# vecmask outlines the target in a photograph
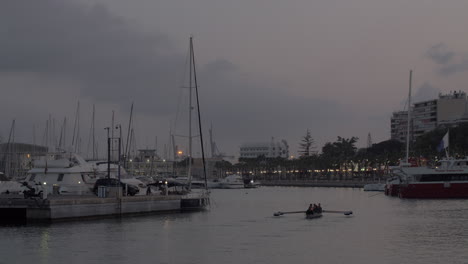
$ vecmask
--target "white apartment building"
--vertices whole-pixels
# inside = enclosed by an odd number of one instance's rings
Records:
[[[455,91],[448,94],[439,94],[439,98],[437,99],[414,103],[411,110],[410,137],[412,140],[436,128],[441,125],[455,125],[464,122],[468,122],[468,98],[465,92],[461,91]],[[406,142],[407,120],[407,111],[398,111],[393,113],[391,120],[391,139],[397,140],[401,142]]]
[[[406,134],[407,128],[407,111],[396,111],[398,112],[393,112],[393,114],[391,120],[391,139],[401,141],[399,142],[404,142],[406,141],[407,133]]]
[[[245,143],[240,147],[240,158],[256,158],[263,155],[268,158],[273,158],[278,157],[285,158],[289,158],[289,146],[286,140],[276,141],[272,138],[270,142]]]

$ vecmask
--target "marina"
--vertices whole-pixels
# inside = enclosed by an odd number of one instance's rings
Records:
[[[42,224],[0,226],[0,247],[2,251],[2,261],[6,263],[62,263],[70,259],[70,253],[76,262],[98,263],[111,261],[117,263],[141,262],[211,264],[222,263],[280,263],[291,261],[302,263],[306,260],[328,263],[357,263],[364,264],[387,263],[413,263],[417,264],[440,263],[464,263],[468,257],[465,242],[468,238],[468,217],[465,200],[423,200],[401,199],[380,195],[371,197],[370,193],[357,188],[281,187],[263,187],[255,189],[212,190],[210,211],[170,214],[130,215],[119,218],[93,219]],[[316,219],[305,219],[304,214],[293,214],[277,217],[271,215],[280,209],[286,211],[305,210],[310,203],[319,201],[324,209],[348,209],[353,211],[353,216],[331,213]]]
[[[313,1],[220,1],[5,0],[0,7],[0,122],[0,263],[69,264],[82,263],[233,264],[322,263],[329,264],[468,264],[468,111],[466,26],[468,1],[383,1],[359,0]]]

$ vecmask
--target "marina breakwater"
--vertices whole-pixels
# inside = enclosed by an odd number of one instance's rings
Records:
[[[367,184],[380,183],[384,183],[382,181],[368,180],[364,181],[346,180],[329,181],[317,180],[264,180],[266,181],[261,181],[261,185],[266,186],[281,186],[304,187],[336,187],[359,188],[363,188]]]

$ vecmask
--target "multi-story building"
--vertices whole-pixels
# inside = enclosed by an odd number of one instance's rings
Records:
[[[438,107],[437,116],[437,120],[439,125],[444,125],[442,124],[449,125],[456,124],[468,121],[468,101],[467,96],[465,92],[460,91],[444,95],[440,95],[437,103]]]
[[[416,138],[430,131],[434,130],[437,126],[437,119],[438,99],[431,100],[415,103],[413,107],[411,116],[412,118],[412,125],[411,129],[412,133],[412,139]]]
[[[468,98],[465,92],[460,91],[458,92],[455,91],[448,94],[439,94],[439,98],[437,99],[414,103],[412,107],[410,130],[410,139],[412,140],[436,128],[441,125],[456,125],[463,122],[468,122]],[[391,138],[402,142],[406,142],[407,126],[407,111],[398,111],[393,113],[391,120]]]
[[[399,142],[403,142],[406,140],[407,128],[407,111],[396,111],[398,112],[394,112],[391,118],[391,139],[401,141]]]
[[[289,146],[286,140],[275,141],[273,137],[270,142],[246,143],[240,147],[240,158],[256,158],[263,155],[268,158],[282,157],[283,158],[289,158]]]

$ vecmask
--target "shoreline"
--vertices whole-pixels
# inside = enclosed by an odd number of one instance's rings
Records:
[[[280,181],[261,181],[260,184],[262,186],[272,186],[295,187],[334,187],[355,188],[363,188],[367,184],[383,183],[376,181],[312,181],[295,181],[297,180],[289,181],[282,180]]]

